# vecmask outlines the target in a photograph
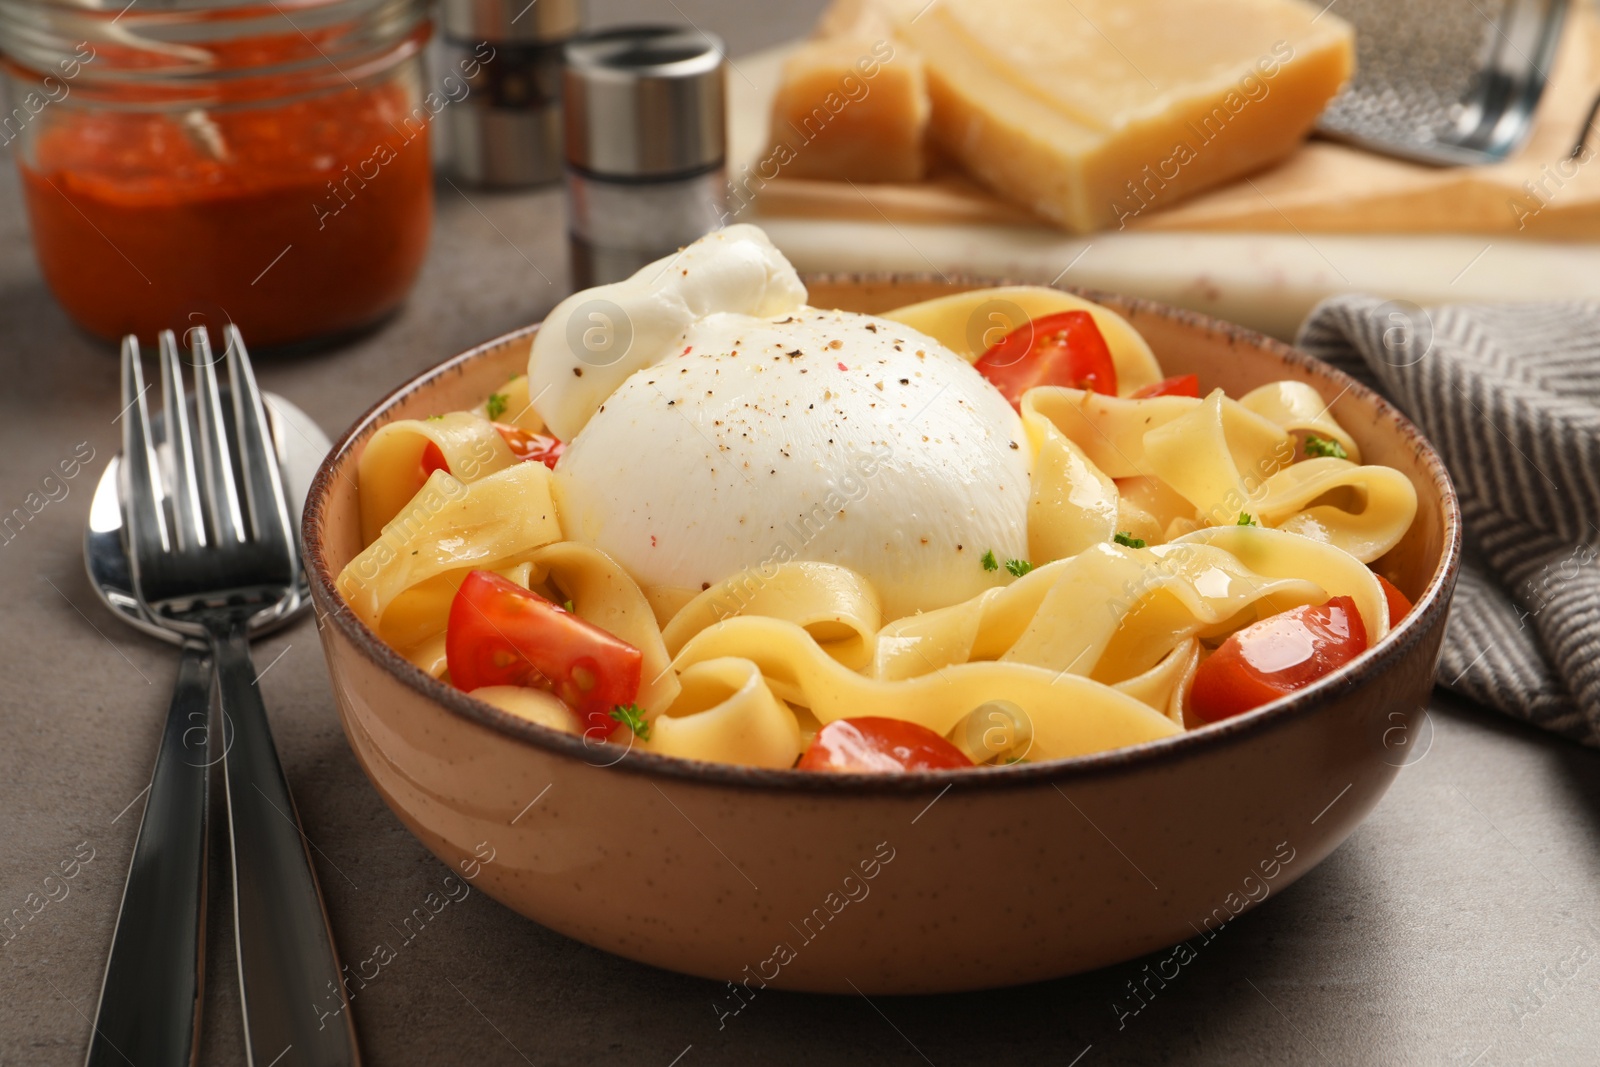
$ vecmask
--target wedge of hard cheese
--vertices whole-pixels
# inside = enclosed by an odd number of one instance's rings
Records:
[[[806,42],[787,60],[773,107],[769,150],[756,167],[762,179],[771,180],[781,173],[785,178],[825,178],[865,182],[918,181],[926,174],[926,129],[929,117],[929,100],[921,58],[904,45],[896,45],[885,35],[875,37],[851,35]]]
[[[939,0],[926,8],[917,0],[890,0],[897,34],[924,57],[932,102],[931,132],[970,173],[1006,196],[1075,231],[1127,224],[1130,218],[1281,159],[1301,141],[1353,70],[1353,33],[1344,22],[1300,0],[1048,0]]]

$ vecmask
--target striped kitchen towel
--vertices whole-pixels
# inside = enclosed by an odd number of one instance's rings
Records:
[[[1440,452],[1454,481],[1462,505],[1467,551],[1446,635],[1438,683],[1481,703],[1588,745],[1600,746],[1600,428],[1600,303],[1421,308],[1405,302],[1353,295],[1333,298],[1316,307],[1302,327],[1296,344],[1384,393],[1414,421]]]

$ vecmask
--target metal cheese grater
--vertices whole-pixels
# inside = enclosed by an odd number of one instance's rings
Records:
[[[1535,111],[1545,87],[1567,9],[1567,0],[1334,0],[1328,7],[1357,28],[1357,69],[1352,83],[1329,106],[1318,124],[1319,133],[1375,151],[1415,161],[1443,165],[1481,164],[1502,159],[1519,147],[1532,128]]]

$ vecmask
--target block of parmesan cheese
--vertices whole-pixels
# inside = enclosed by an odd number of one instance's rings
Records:
[[[988,0],[880,0],[896,27],[897,39],[915,47],[924,61],[932,108],[931,135],[973,175],[1002,194],[1074,231],[1124,226],[1135,217],[1278,160],[1297,146],[1354,69],[1353,32],[1337,17],[1299,0]]]
[[[886,34],[875,38],[852,35],[826,38],[805,43],[787,60],[773,108],[769,151],[756,166],[761,177],[822,178],[868,182],[920,180],[926,171],[925,142],[929,113],[929,101],[921,58],[904,45],[892,42]]]

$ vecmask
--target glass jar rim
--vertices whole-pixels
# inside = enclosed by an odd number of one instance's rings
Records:
[[[139,86],[161,95],[185,95],[219,83],[233,83],[241,91],[249,81],[293,79],[353,81],[408,54],[426,38],[427,0],[165,0],[0,0],[0,51],[14,68],[49,75],[72,68],[71,79],[93,84]],[[282,48],[252,47],[278,41]]]

